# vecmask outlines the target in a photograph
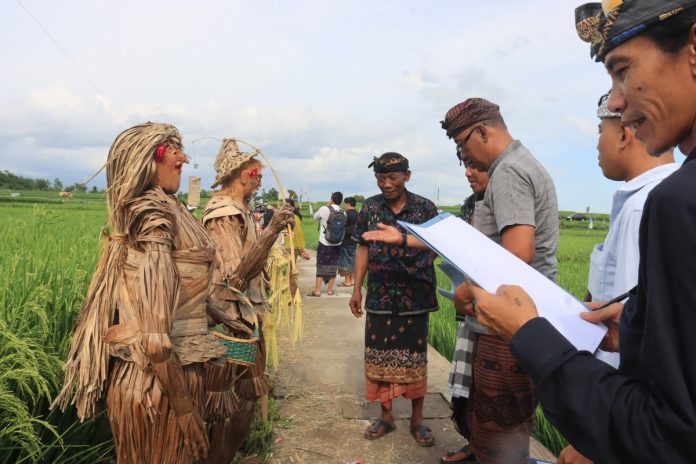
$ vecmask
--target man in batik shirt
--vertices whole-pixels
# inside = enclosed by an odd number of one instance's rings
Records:
[[[365,304],[366,319],[365,332],[365,356],[366,400],[381,402],[382,415],[365,430],[365,438],[372,440],[379,438],[395,429],[395,421],[391,411],[393,399],[402,395],[412,401],[411,434],[420,446],[432,446],[435,441],[431,429],[423,424],[423,405],[427,387],[427,359],[428,313],[438,309],[435,272],[433,265],[434,255],[430,252],[407,248],[405,230],[401,245],[393,245],[377,242],[366,242],[362,237],[363,233],[377,229],[379,224],[398,227],[397,220],[418,224],[423,223],[437,215],[437,209],[431,201],[407,191],[405,187],[411,176],[407,159],[398,153],[385,153],[369,165],[374,168],[377,184],[382,193],[365,200],[358,216],[354,238],[359,244],[355,260],[355,286],[350,302],[350,309],[357,318],[362,316],[362,283],[367,272],[368,279],[367,294]]]

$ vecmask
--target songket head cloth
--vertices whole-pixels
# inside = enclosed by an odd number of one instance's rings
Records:
[[[407,158],[400,154],[395,152],[387,152],[378,157],[373,157],[373,161],[368,166],[368,168],[373,168],[375,174],[379,174],[395,172],[400,172],[409,170],[409,163]]]
[[[652,26],[683,12],[696,4],[696,0],[605,0],[601,3],[587,3],[576,8],[575,15],[577,33],[583,41],[590,43],[591,47],[590,54],[599,62],[603,62],[607,53],[617,46],[642,33]]]
[[[446,131],[446,135],[450,138],[457,136],[462,131],[480,122],[493,119],[497,119],[501,117],[499,106],[483,98],[470,98],[452,107],[446,114],[445,118],[441,123],[442,128]]]
[[[248,152],[241,152],[235,139],[224,139],[222,143],[214,164],[216,175],[215,181],[211,186],[211,188],[221,185],[239,168],[245,163],[258,155],[258,151]]]
[[[150,187],[156,172],[157,159],[163,156],[168,146],[182,148],[182,138],[178,130],[172,124],[147,122],[132,127],[120,133],[116,138],[111,147],[108,155],[106,167],[108,188],[107,193],[107,201],[112,229],[116,233],[123,233],[125,226],[124,205],[129,201],[139,196]]]
[[[597,117],[600,119],[621,119],[621,113],[611,111],[608,106],[609,94],[608,92],[600,97],[598,102]]]

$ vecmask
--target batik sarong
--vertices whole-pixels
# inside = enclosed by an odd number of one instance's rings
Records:
[[[342,245],[340,247],[338,265],[339,274],[343,276],[348,275],[354,272],[354,264],[356,249],[356,244],[352,243],[354,244]]]
[[[428,314],[406,316],[390,315],[379,315],[367,313],[365,336],[365,355],[366,399],[370,401],[380,401],[386,408],[391,408],[391,401],[398,396],[403,396],[409,400],[424,397],[427,391],[427,354]]]
[[[319,242],[317,250],[317,266],[316,277],[322,277],[325,283],[336,277],[340,246],[327,246],[320,243]]]
[[[529,441],[533,426],[534,413],[538,400],[535,388],[529,376],[521,371],[509,349],[509,344],[497,336],[478,334],[476,341],[474,363],[473,386],[469,399],[468,419],[471,432],[470,442],[479,464],[526,464],[529,451]]]

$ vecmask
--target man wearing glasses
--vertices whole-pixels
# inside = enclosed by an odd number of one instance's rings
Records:
[[[441,124],[448,137],[455,140],[458,159],[489,175],[490,180],[482,201],[476,203],[473,225],[480,231],[555,282],[557,268],[556,253],[559,233],[557,199],[553,182],[546,170],[519,141],[511,136],[500,112],[499,106],[482,98],[471,98],[450,109]],[[452,456],[456,461],[443,457],[442,462],[467,462],[467,459],[481,463],[526,463],[529,449],[529,438],[533,428],[533,419],[537,401],[536,391],[530,378],[520,370],[505,341],[488,331],[471,316],[466,316],[466,322],[476,337],[473,360],[473,377],[468,404],[469,427],[471,432],[469,456]]]

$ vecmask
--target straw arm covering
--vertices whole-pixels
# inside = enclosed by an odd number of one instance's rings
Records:
[[[252,214],[247,208],[230,197],[225,195],[218,195],[209,201],[204,214],[203,221],[217,245],[217,249],[220,256],[220,273],[213,278],[216,284],[224,282],[228,287],[244,294],[249,288],[249,297],[253,303],[260,303],[266,300],[263,292],[257,293],[254,282],[261,274],[267,261],[269,253],[279,234],[289,224],[293,223],[293,216],[292,208],[286,205],[279,210],[263,233],[258,234]],[[213,293],[224,293],[224,291],[216,288]]]
[[[228,276],[228,282],[232,287],[244,289],[245,282],[261,273],[266,265],[271,248],[275,243],[280,233],[285,230],[286,226],[294,224],[294,214],[291,207],[284,207],[275,213],[268,227],[261,233],[259,238],[244,255],[237,269]]]

